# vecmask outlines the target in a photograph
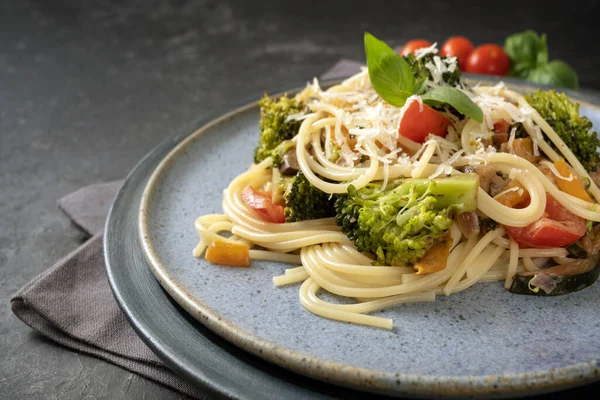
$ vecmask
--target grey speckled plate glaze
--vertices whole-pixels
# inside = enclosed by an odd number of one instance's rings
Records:
[[[353,388],[395,395],[440,396],[506,396],[555,390],[597,380],[600,368],[600,317],[597,312],[600,301],[600,285],[563,297],[541,298],[513,295],[505,291],[500,283],[481,283],[466,291],[449,297],[438,297],[434,303],[406,305],[376,314],[394,319],[395,327],[392,332],[319,318],[304,309],[298,302],[298,285],[275,289],[270,278],[281,273],[288,266],[270,262],[254,262],[250,269],[220,267],[192,257],[191,252],[198,239],[192,223],[198,215],[221,212],[222,192],[230,180],[251,164],[259,117],[256,104],[250,104],[211,122],[192,134],[169,153],[154,172],[143,194],[140,209],[140,236],[143,249],[152,271],[166,291],[190,314],[219,335],[255,355],[299,374]],[[600,101],[591,97],[572,93],[582,104],[582,112],[591,118],[596,127],[600,127]]]

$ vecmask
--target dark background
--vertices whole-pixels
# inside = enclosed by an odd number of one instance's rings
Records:
[[[37,336],[11,314],[8,299],[13,292],[82,242],[83,234],[58,211],[55,200],[87,184],[123,178],[139,159],[164,138],[211,110],[225,108],[264,90],[298,86],[327,69],[340,58],[363,59],[362,36],[365,29],[395,46],[418,36],[441,43],[450,35],[467,35],[477,44],[503,41],[506,35],[529,28],[548,33],[550,57],[565,60],[579,73],[581,87],[600,90],[597,2],[525,2],[363,1],[351,6],[350,1],[320,1],[316,7],[305,1],[285,1],[29,0],[4,0],[0,4],[0,266],[0,398],[92,399],[97,398],[135,399],[150,398],[176,399],[182,396],[103,361],[63,349]],[[563,397],[581,395],[583,391],[569,391]]]

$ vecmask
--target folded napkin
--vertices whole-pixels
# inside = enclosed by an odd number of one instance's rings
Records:
[[[206,398],[208,394],[174,374],[139,338],[122,313],[112,295],[105,272],[102,244],[102,233],[109,208],[123,181],[116,181],[85,187],[59,200],[59,206],[76,225],[92,236],[88,241],[27,284],[15,294],[11,301],[12,310],[16,316],[39,333],[66,347],[100,358],[193,397]],[[322,79],[345,77],[359,71],[360,64],[354,61],[342,60],[322,75]]]
[[[88,186],[59,200],[59,206],[75,223],[92,236],[88,241],[27,284],[11,300],[12,311],[25,323],[43,335],[64,346],[108,361],[193,397],[202,398],[207,396],[200,389],[180,378],[164,365],[136,334],[114,300],[105,273],[102,244],[102,233],[108,209],[123,181]]]

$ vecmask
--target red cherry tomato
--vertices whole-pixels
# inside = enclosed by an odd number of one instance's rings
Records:
[[[414,54],[416,50],[423,48],[429,47],[433,44],[429,41],[424,39],[416,39],[410,41],[406,43],[400,52],[400,56],[406,56],[409,54]]]
[[[459,65],[461,70],[465,69],[466,60],[471,53],[473,51],[474,47],[471,41],[465,37],[461,36],[452,36],[442,45],[440,53],[441,56],[453,56],[458,58]]]
[[[501,120],[494,123],[493,128],[494,134],[493,138],[493,142],[495,146],[500,146],[504,143],[508,141],[510,135],[508,134],[510,126],[509,122],[505,120]]]
[[[408,106],[404,113],[400,122],[398,130],[399,134],[417,143],[423,143],[425,139],[430,133],[438,136],[445,137],[447,133],[448,126],[451,125],[451,121],[442,114],[425,104],[421,105],[418,101],[413,100]]]
[[[272,201],[271,195],[268,193],[256,191],[252,186],[248,185],[244,189],[241,194],[242,200],[268,222],[279,223],[284,223],[285,221],[284,206],[280,204],[274,203]]]
[[[500,133],[507,134],[509,130],[510,126],[510,123],[503,119],[498,121],[493,125],[493,129],[495,133]]]
[[[501,46],[494,44],[484,44],[474,49],[467,58],[465,64],[464,72],[504,76],[508,74],[510,66],[510,61],[508,57]]]
[[[539,220],[525,227],[514,227],[504,226],[510,237],[523,248],[543,248],[562,247],[573,243],[582,237],[586,232],[586,224],[584,219],[572,213],[563,206],[551,196],[546,196],[547,201],[544,216]]]

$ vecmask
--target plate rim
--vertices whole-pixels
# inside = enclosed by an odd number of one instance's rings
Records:
[[[542,371],[530,371],[509,374],[452,376],[391,373],[345,365],[281,347],[246,331],[219,317],[217,312],[202,303],[186,292],[168,272],[153,247],[148,225],[148,214],[153,193],[162,178],[163,173],[184,149],[206,131],[235,116],[258,106],[258,96],[255,100],[219,116],[185,137],[161,160],[152,173],[141,195],[138,217],[138,233],[144,256],[152,272],[165,290],[187,312],[215,333],[247,351],[279,366],[313,378],[356,389],[399,395],[478,396],[491,394],[490,389],[497,395],[509,395],[562,389],[599,380],[600,368],[600,358]],[[532,84],[521,80],[464,74],[469,80],[484,81],[491,83],[502,81],[521,90],[534,90],[548,86]],[[582,93],[557,88],[572,98],[600,111],[600,97],[592,92]],[[294,94],[298,89],[285,91]],[[335,80],[327,83],[334,84],[341,80]]]

